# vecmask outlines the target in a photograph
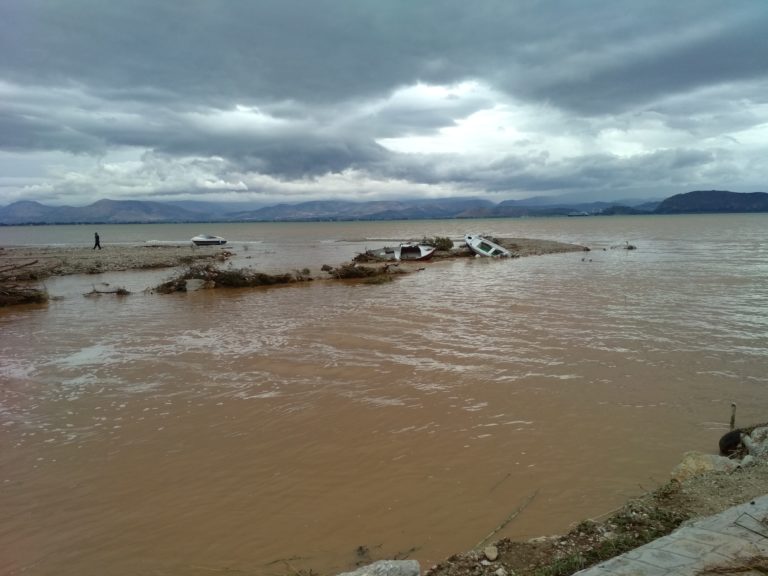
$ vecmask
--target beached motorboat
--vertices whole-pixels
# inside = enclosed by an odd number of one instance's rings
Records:
[[[213,235],[205,234],[199,234],[201,235],[194,236],[191,240],[195,245],[199,246],[222,245],[226,244],[227,240],[221,237]]]
[[[501,257],[511,257],[511,253],[507,249],[496,243],[480,235],[466,234],[464,238],[466,244],[470,249],[471,251],[480,256]]]
[[[398,261],[405,260],[413,261],[428,260],[436,252],[436,247],[414,242],[402,243],[394,247],[387,247],[377,250],[368,250],[366,254],[379,258]]]

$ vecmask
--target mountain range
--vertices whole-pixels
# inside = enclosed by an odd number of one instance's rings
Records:
[[[710,213],[735,212],[768,212],[768,193],[761,192],[745,193],[711,190],[678,194],[659,201],[627,200],[616,202],[575,202],[563,197],[535,197],[522,200],[509,200],[497,203],[475,197],[363,202],[333,200],[304,202],[295,204],[281,204],[251,208],[246,204],[231,205],[223,203],[191,202],[120,201],[104,199],[84,207],[49,206],[33,201],[20,201],[0,208],[0,225],[102,223],[227,222],[381,220],[517,217],[585,215]]]

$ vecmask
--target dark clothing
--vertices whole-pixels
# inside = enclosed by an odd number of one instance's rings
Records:
[[[95,243],[93,249],[99,248],[97,249],[101,250],[100,239],[100,238],[98,233],[95,233],[94,238],[95,236]]]

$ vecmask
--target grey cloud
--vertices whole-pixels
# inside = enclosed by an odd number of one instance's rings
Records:
[[[150,151],[167,159],[223,157],[226,165],[204,166],[216,177],[229,170],[269,175],[281,180],[308,178],[354,169],[367,177],[432,185],[448,184],[481,192],[556,191],[646,183],[651,186],[738,174],[738,162],[721,145],[737,146],[733,133],[765,123],[768,80],[768,13],[762,0],[726,4],[718,0],[625,2],[598,0],[568,3],[551,0],[506,0],[418,2],[411,0],[226,0],[191,0],[184,2],[77,0],[5,0],[0,7],[0,152],[62,151],[97,156],[127,148]],[[397,154],[379,144],[382,139],[435,134],[480,110],[511,102],[555,110],[559,113],[524,119],[529,129],[503,160],[459,157],[447,154]],[[629,130],[638,114],[652,117],[662,128],[691,134],[689,143],[663,143],[664,149],[628,157],[579,149],[548,155],[547,142],[560,134],[593,142],[601,129]],[[487,91],[438,103],[402,97],[401,90],[421,83],[447,84],[477,80]],[[237,105],[258,108],[267,118],[263,125],[215,126],[195,120],[233,111]],[[743,165],[763,175],[767,170],[753,142]],[[719,141],[698,150],[697,139]]]
[[[765,80],[768,76],[768,68],[765,63],[768,56],[768,10],[763,10],[747,22],[725,23],[723,27],[678,46],[656,48],[651,44],[636,54],[626,54],[607,68],[595,70],[585,67],[581,78],[556,79],[550,84],[544,83],[534,92],[539,96],[548,96],[563,106],[591,114],[601,114],[648,103],[669,94],[683,93],[713,84],[719,85],[752,79]]]
[[[421,164],[401,164],[402,176],[429,182],[451,182],[470,188],[482,188],[491,192],[507,192],[566,193],[578,190],[610,190],[612,186],[617,190],[640,185],[648,187],[668,187],[681,176],[690,181],[689,169],[706,167],[715,163],[716,157],[712,152],[682,149],[674,149],[626,158],[610,155],[581,156],[567,160],[553,161],[543,158],[509,156],[500,161],[484,165],[458,166],[454,157],[444,157],[439,160],[425,158]]]
[[[97,0],[13,0],[0,9],[0,52],[13,55],[0,65],[1,74],[14,80],[58,83],[72,79],[97,87],[133,91],[151,86],[156,97],[221,105],[225,102],[296,99],[306,102],[328,102],[378,94],[418,81],[445,83],[471,78],[483,78],[513,94],[547,99],[565,106],[590,111],[614,109],[627,99],[638,102],[668,90],[684,90],[721,77],[730,80],[765,74],[767,12],[761,0],[746,1],[736,5],[704,0],[693,3],[592,1],[576,3],[488,0],[480,4],[451,0],[438,3],[402,0],[345,2],[331,0],[264,2],[245,0],[160,3],[143,0],[104,2]],[[713,25],[721,25],[718,30],[677,46],[653,40]],[[638,53],[624,52],[625,46],[639,45]],[[618,54],[606,62],[605,54]]]

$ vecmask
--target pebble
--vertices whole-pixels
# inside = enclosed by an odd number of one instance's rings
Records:
[[[498,559],[498,550],[496,546],[487,546],[484,550],[484,554],[487,559],[492,562]]]

